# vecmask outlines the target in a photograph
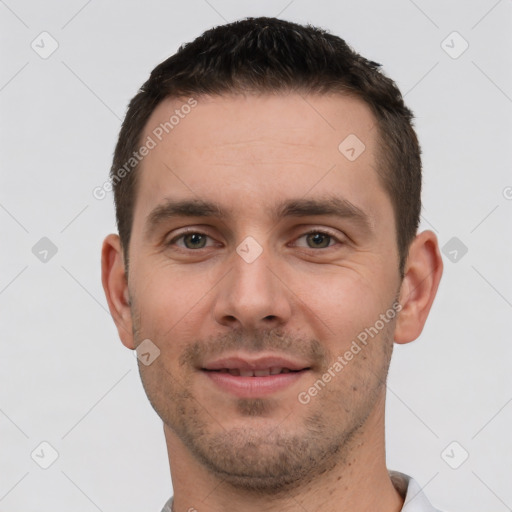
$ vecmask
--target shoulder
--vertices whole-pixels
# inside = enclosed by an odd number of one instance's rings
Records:
[[[172,507],[173,497],[171,497],[165,504],[161,511],[162,512],[172,512]]]
[[[401,512],[443,512],[433,506],[430,502],[417,481],[413,477],[401,472],[392,470],[388,470],[391,480],[394,486],[404,499],[404,503]]]

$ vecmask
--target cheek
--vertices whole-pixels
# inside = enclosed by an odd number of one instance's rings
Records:
[[[185,332],[198,325],[197,315],[201,314],[204,320],[204,303],[209,300],[208,290],[212,287],[208,285],[208,280],[196,274],[184,275],[178,271],[167,268],[155,268],[150,271],[140,275],[136,285],[136,295],[144,333],[148,338],[152,335],[157,339],[161,337],[171,339],[178,333],[177,340],[181,339]]]
[[[300,287],[294,287],[294,290],[303,303],[305,312],[310,311],[309,316],[313,313],[317,316],[319,322],[323,323],[328,337],[336,336],[345,339],[355,334],[368,325],[372,325],[379,316],[388,306],[385,300],[379,296],[379,284],[374,277],[369,279],[353,269],[340,268],[322,276],[317,274],[314,279],[310,279],[307,284]]]

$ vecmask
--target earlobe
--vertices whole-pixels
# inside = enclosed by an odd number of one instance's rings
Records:
[[[400,290],[400,303],[402,307],[397,320],[394,337],[395,343],[404,344],[410,342],[418,338],[422,331],[437,291],[443,270],[443,264],[436,235],[431,230],[426,230],[415,237],[409,249],[404,278]]]
[[[120,241],[119,236],[114,234],[110,234],[105,239],[103,243],[101,260],[102,272],[102,283],[111,315],[116,325],[121,341],[127,348],[134,349],[134,344],[132,328],[132,321],[130,305],[128,285],[125,272],[123,253]]]

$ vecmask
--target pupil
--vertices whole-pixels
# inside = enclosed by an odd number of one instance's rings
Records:
[[[200,244],[202,240],[204,243],[204,237],[201,235],[196,233],[194,234],[187,235],[186,239],[188,239],[191,243],[191,245],[195,246],[196,249],[199,241],[199,243],[201,249],[204,245],[205,244],[201,245]]]
[[[318,233],[314,233],[309,236],[313,239],[313,243],[318,246],[319,243],[323,247],[327,247],[329,244],[329,236],[324,234]],[[322,239],[324,242],[327,241],[327,244],[322,244]]]

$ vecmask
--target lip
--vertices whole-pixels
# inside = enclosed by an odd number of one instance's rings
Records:
[[[264,370],[273,367],[287,368],[294,371],[302,370],[310,367],[307,363],[291,359],[286,357],[273,355],[254,358],[238,356],[226,357],[206,363],[201,369],[206,370],[236,369],[245,370]]]
[[[267,396],[283,390],[295,383],[311,370],[308,364],[282,356],[271,355],[255,358],[236,356],[222,358],[205,364],[201,369],[203,374],[220,389],[239,398],[255,398]],[[288,368],[291,372],[264,376],[241,376],[215,370],[229,369],[250,370],[265,370],[273,367]]]
[[[203,370],[204,375],[219,388],[240,398],[257,398],[267,396],[282,390],[290,386],[311,370],[305,369],[304,370],[261,377],[249,377],[235,376],[228,373],[223,373],[216,371],[211,371]]]

